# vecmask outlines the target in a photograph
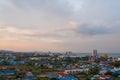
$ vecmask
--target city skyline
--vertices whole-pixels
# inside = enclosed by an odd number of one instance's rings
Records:
[[[6,50],[21,51],[49,51],[58,52],[62,51],[63,52],[67,51],[80,52],[91,52],[94,48],[102,52],[112,52],[119,53],[120,51],[120,14],[120,10],[119,12],[120,4],[119,6],[120,1],[118,0],[115,1],[111,0],[58,0],[8,0],[0,0],[0,49]]]

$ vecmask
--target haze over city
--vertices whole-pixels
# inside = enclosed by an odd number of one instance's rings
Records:
[[[105,52],[113,52],[117,53],[120,52],[120,4],[119,6],[120,0],[0,0],[0,49],[4,49],[18,51],[60,51],[65,52],[63,51],[84,52],[90,52],[94,49],[98,49],[98,51]]]

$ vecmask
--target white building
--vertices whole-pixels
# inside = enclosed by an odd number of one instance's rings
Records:
[[[118,61],[120,61],[120,57],[118,57]]]
[[[75,74],[84,72],[88,72],[89,69],[87,68],[85,69],[78,69],[66,70],[63,72],[66,74]]]

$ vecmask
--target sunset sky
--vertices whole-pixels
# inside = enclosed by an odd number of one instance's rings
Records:
[[[80,52],[92,52],[93,49],[98,49],[99,52],[116,52],[114,53],[120,52],[120,0],[0,0],[0,49],[3,50],[24,51],[51,51],[58,52],[62,51],[63,52],[67,51]]]

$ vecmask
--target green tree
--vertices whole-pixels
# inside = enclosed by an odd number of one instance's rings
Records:
[[[99,70],[98,68],[90,68],[88,71],[89,76],[90,75],[93,75],[98,74]]]
[[[113,63],[115,67],[120,67],[120,61],[115,62]]]

